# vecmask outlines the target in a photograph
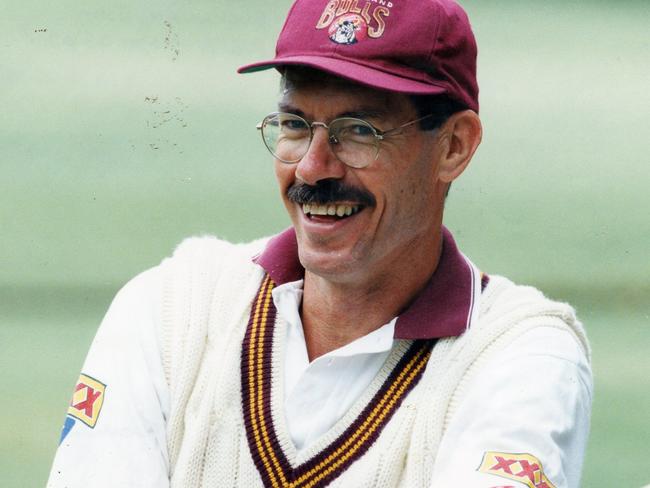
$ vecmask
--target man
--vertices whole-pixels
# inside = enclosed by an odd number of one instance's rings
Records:
[[[442,226],[444,203],[450,185],[468,165],[481,139],[475,71],[476,47],[466,14],[451,0],[350,1],[298,0],[290,11],[272,60],[243,67],[242,73],[275,67],[282,73],[282,92],[277,111],[264,118],[258,128],[273,157],[279,190],[294,226],[275,237],[237,246],[213,238],[189,239],[169,259],[131,281],[117,296],[99,330],[75,390],[50,478],[50,486],[389,487],[578,487],[589,423],[591,392],[588,344],[570,306],[549,301],[534,289],[518,286],[499,276],[482,274],[457,248],[450,233]],[[353,24],[355,38],[339,35]]]

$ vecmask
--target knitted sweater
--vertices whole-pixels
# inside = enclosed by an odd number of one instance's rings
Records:
[[[299,455],[293,446],[283,419],[281,362],[283,339],[281,318],[268,317],[257,337],[254,328],[266,311],[262,302],[271,285],[263,269],[249,259],[264,247],[264,240],[238,246],[211,237],[186,240],[162,266],[164,276],[162,322],[163,363],[171,397],[171,412],[166,424],[172,486],[187,488],[215,486],[252,487],[270,486],[319,487],[424,487],[430,484],[437,451],[446,428],[464,394],[465,387],[487,361],[520,335],[537,327],[554,327],[572,333],[589,357],[587,339],[570,306],[548,300],[534,288],[518,286],[493,274],[481,297],[479,319],[460,337],[445,338],[436,342],[397,340],[390,356],[370,386],[328,433]],[[260,375],[249,382],[257,367]],[[247,349],[256,343],[261,344],[257,350]]]

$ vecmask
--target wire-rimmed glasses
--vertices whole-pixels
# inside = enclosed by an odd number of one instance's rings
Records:
[[[328,140],[333,152],[340,161],[353,168],[364,168],[377,159],[380,149],[380,142],[388,136],[398,133],[401,129],[433,116],[432,114],[410,121],[398,127],[384,131],[379,130],[365,120],[351,117],[343,117],[334,119],[328,124],[321,122],[309,122],[296,114],[280,112],[275,112],[266,116],[256,128],[260,131],[265,145],[271,154],[281,162],[289,164],[298,163],[308,152],[314,133],[315,128],[322,127],[328,131]]]

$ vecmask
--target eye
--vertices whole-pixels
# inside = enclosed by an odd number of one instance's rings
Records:
[[[363,123],[355,123],[357,124],[350,125],[347,129],[351,135],[364,137],[365,136],[370,137],[374,137],[374,132],[371,127],[367,124]]]
[[[338,140],[367,144],[375,144],[375,131],[370,124],[360,119],[347,118],[345,119],[338,119],[340,122],[333,128]]]
[[[283,131],[308,131],[309,127],[307,123],[303,120],[299,118],[289,117],[280,117],[279,123]]]

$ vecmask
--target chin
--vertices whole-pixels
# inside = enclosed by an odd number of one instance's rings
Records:
[[[359,267],[360,263],[349,249],[327,249],[326,246],[316,250],[312,245],[304,245],[299,242],[299,258],[302,265],[306,270],[313,274],[335,281],[340,281]]]

